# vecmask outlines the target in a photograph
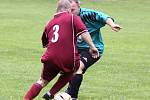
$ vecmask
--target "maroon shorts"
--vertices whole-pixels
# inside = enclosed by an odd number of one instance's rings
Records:
[[[41,76],[44,80],[51,81],[56,75],[57,77],[57,75],[60,71],[54,64],[44,63],[43,62],[43,67],[42,71]]]
[[[73,72],[77,71],[78,67],[79,69],[80,61],[77,61],[76,64],[77,65],[73,68],[69,70],[71,71],[66,72],[59,66],[55,65],[57,64],[52,63],[48,62],[50,63],[43,63],[43,67],[42,71],[41,76],[44,80],[50,81],[55,77],[56,77],[59,72],[61,72],[65,74],[66,73],[75,73]]]

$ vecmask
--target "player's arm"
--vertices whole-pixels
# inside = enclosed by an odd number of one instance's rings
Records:
[[[45,32],[43,32],[41,40],[42,40],[43,49],[44,48],[46,48],[48,43],[48,37],[46,31],[46,27],[44,31]]]
[[[90,52],[93,58],[95,58],[99,57],[99,52],[95,46],[88,31],[86,28],[86,27],[81,20],[80,17],[76,16],[74,16],[74,27],[75,35],[77,36],[81,35],[82,39],[88,44],[90,48]]]
[[[90,32],[85,32],[81,34],[82,39],[88,44],[90,48],[95,48],[94,42],[93,44],[90,34],[88,33]]]
[[[90,48],[90,52],[93,58],[98,58],[99,56],[99,52],[92,41],[91,37],[89,33],[90,32],[85,32],[81,34],[83,40],[88,44]]]
[[[103,12],[99,12],[92,10],[91,9],[90,15],[94,15],[90,18],[93,19],[91,18],[96,17],[94,19],[99,22],[100,26],[104,26],[106,24],[110,26],[112,30],[116,31],[117,33],[121,28],[118,24],[114,23],[114,22],[113,18],[112,18],[106,14],[102,13]]]
[[[106,24],[110,26],[112,30],[116,31],[117,33],[121,28],[117,23],[116,25],[112,19],[108,17],[106,20]]]

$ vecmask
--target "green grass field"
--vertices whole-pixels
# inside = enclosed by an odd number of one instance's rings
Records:
[[[108,26],[102,29],[103,34],[103,38],[105,45],[105,51],[103,56],[101,60],[90,68],[85,75],[83,83],[80,92],[79,96],[79,100],[150,100],[150,38],[150,27],[149,29],[150,21],[150,0],[97,0],[95,2],[88,0],[82,0],[82,7],[90,8],[98,10],[108,14],[114,18],[123,28],[120,32],[116,33],[110,30]],[[44,26],[48,20],[52,18],[55,11],[55,6],[56,0],[0,0],[0,100],[22,100],[24,94],[29,88],[31,84],[37,80],[40,75],[41,68],[40,58],[44,51],[42,48],[40,39]],[[35,100],[42,100],[41,97],[52,85],[54,82],[53,80],[40,94]]]

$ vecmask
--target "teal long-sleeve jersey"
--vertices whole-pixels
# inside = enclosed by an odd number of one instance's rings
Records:
[[[98,50],[99,50],[100,54],[103,54],[104,48],[104,44],[102,38],[101,31],[100,29],[105,26],[107,18],[109,18],[111,17],[105,14],[104,13],[89,9],[84,8],[80,8],[80,12],[79,15],[81,19],[86,26],[88,30],[95,45]],[[85,42],[81,37],[80,35],[77,42],[77,47],[80,49],[85,48],[89,48],[88,44],[86,43]]]

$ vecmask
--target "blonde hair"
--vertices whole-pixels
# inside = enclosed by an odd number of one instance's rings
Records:
[[[57,5],[57,12],[65,11],[69,11],[71,8],[71,0],[58,0]]]

